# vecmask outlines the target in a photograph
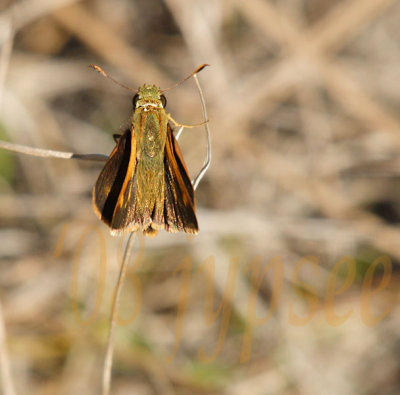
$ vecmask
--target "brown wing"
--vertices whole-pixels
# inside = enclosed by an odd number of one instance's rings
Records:
[[[165,166],[165,202],[164,211],[165,229],[171,232],[182,231],[195,234],[198,232],[198,225],[195,212],[194,190],[185,164],[180,149],[169,124],[167,126],[167,137],[166,141],[164,162]]]
[[[131,222],[132,212],[131,208],[134,204],[135,195],[134,186],[134,178],[136,162],[136,144],[134,136],[134,131],[127,129],[123,135],[118,138],[116,145],[105,164],[101,172],[93,189],[93,203],[95,214],[111,228],[112,233],[117,233],[129,230],[137,230],[135,229],[126,229]]]

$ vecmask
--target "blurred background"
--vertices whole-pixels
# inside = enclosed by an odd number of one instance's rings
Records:
[[[114,145],[112,135],[129,127],[133,96],[86,66],[95,62],[119,81],[134,88],[148,82],[165,88],[187,76],[203,62],[212,65],[199,74],[209,113],[213,156],[211,166],[196,193],[200,234],[194,238],[161,232],[155,238],[139,239],[121,298],[120,325],[116,328],[112,394],[397,394],[400,390],[399,278],[400,246],[400,162],[398,156],[400,148],[400,2],[393,0],[246,0],[86,0],[0,0],[0,139],[23,145],[79,153],[110,153]],[[0,347],[2,372],[8,358],[17,394],[99,394],[111,298],[123,249],[122,239],[110,237],[107,229],[93,214],[90,193],[103,164],[96,162],[38,158],[0,150]],[[193,79],[167,93],[167,109],[180,123],[195,124],[203,120],[199,97]],[[202,166],[206,150],[204,130],[185,129],[179,141],[192,177]],[[3,392],[11,375],[3,374]]]

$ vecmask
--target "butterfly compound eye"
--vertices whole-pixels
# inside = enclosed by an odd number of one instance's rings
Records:
[[[139,96],[140,95],[136,94],[133,96],[132,103],[134,108],[136,108],[136,104],[138,100]]]
[[[161,100],[162,105],[165,109],[167,102],[167,100],[165,96],[163,95],[162,94],[160,98]]]

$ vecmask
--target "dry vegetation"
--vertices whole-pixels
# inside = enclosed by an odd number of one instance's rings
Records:
[[[400,2],[393,0],[158,0],[19,0],[0,0],[0,139],[30,146],[82,153],[109,153],[114,145],[111,135],[128,126],[132,109],[130,94],[86,67],[92,62],[100,65],[118,80],[135,87],[145,82],[166,87],[186,76],[202,62],[213,65],[199,74],[207,101],[213,144],[213,162],[196,195],[201,233],[194,239],[164,232],[147,241],[140,261],[130,266],[120,312],[121,319],[131,322],[116,329],[112,394],[396,394],[400,392],[399,302],[400,222],[400,115]],[[111,298],[121,255],[121,240],[109,236],[106,228],[96,219],[91,206],[91,189],[102,166],[97,163],[29,157],[0,150],[0,367],[3,373],[9,359],[11,373],[0,380],[4,392],[11,375],[18,394],[98,394]],[[193,80],[167,93],[168,109],[179,122],[199,123],[203,114]],[[365,325],[366,276],[373,261],[384,254],[391,258],[392,273],[385,288],[371,296],[372,314],[388,314],[375,325]],[[180,143],[192,175],[200,168],[206,151],[202,129],[184,130]],[[354,281],[349,285],[346,268],[337,269],[337,284],[332,283],[335,264],[346,254],[354,258]],[[342,323],[332,318],[327,295],[329,284],[345,290],[333,300],[336,315],[351,313]],[[275,257],[282,259],[282,278],[270,269],[258,285],[257,262],[262,270]],[[312,318],[298,327],[290,319],[292,311],[305,318],[313,306]],[[223,300],[222,314],[215,320],[204,312],[214,300],[214,311]],[[300,258],[316,256],[318,271],[307,261],[293,279]],[[371,283],[378,288],[384,271],[378,268]],[[266,322],[259,321],[276,301],[276,310]],[[231,277],[233,264],[237,258],[237,277]],[[133,320],[128,319],[139,305],[141,310]],[[248,313],[254,305],[258,319]],[[210,263],[209,256],[215,258],[215,272]]]

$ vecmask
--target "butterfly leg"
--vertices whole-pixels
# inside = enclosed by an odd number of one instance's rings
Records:
[[[167,114],[168,119],[176,126],[178,126],[186,128],[193,128],[197,127],[202,126],[207,123],[208,123],[208,120],[205,121],[201,123],[193,125],[190,125],[182,124],[174,120],[170,114]]]

